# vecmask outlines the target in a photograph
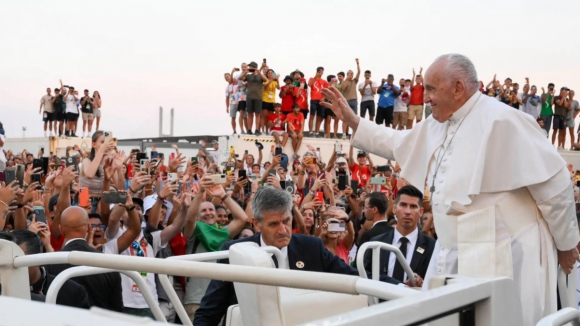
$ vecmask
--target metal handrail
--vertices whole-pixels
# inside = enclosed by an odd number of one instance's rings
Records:
[[[539,326],[561,326],[570,323],[574,326],[580,326],[580,312],[576,309],[570,307],[566,307],[556,312],[541,319],[536,325]]]
[[[58,274],[53,281],[47,292],[45,302],[49,304],[56,304],[57,296],[61,288],[68,279],[75,277],[99,274],[117,272],[124,274],[135,282],[141,291],[142,294],[157,321],[167,322],[166,318],[161,310],[157,301],[153,296],[143,277],[135,271],[118,270],[103,268],[81,266],[77,266],[65,270]]]
[[[562,308],[568,307],[577,309],[576,299],[577,287],[577,268],[575,263],[573,267],[572,271],[570,275],[565,274],[561,266],[558,266],[557,282],[561,305]]]
[[[357,268],[360,276],[364,278],[369,278],[364,265],[364,257],[367,250],[372,248],[372,280],[379,280],[380,274],[380,250],[383,250],[393,252],[407,275],[412,285],[415,286],[415,278],[412,270],[407,262],[405,257],[397,247],[392,245],[377,241],[370,241],[365,243],[359,248],[357,258]],[[377,297],[369,297],[369,305],[377,304],[379,302]]]
[[[185,326],[192,326],[191,320],[170,281],[168,275],[164,274],[158,274],[161,285],[167,294],[170,301],[173,305],[180,319]],[[189,261],[206,262],[221,259],[225,259],[229,257],[229,253],[228,249],[223,251],[212,252],[175,256],[166,258],[166,260]],[[281,262],[282,256],[281,251],[277,248],[272,246],[262,247],[263,250],[276,256],[277,260]]]

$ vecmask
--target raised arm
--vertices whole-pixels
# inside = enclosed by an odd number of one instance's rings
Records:
[[[357,73],[355,77],[354,78],[354,79],[356,83],[359,79],[361,71],[358,57],[357,59],[355,59],[357,66]]]
[[[138,238],[141,232],[141,225],[139,215],[135,209],[135,206],[130,196],[127,196],[127,200],[125,206],[117,205],[120,211],[126,210],[128,214],[128,219],[126,224],[127,228],[125,232],[117,239],[117,244],[119,254],[129,248],[134,241]]]
[[[70,166],[62,171],[62,181],[61,190],[57,202],[54,214],[54,218],[51,227],[51,232],[54,238],[56,239],[60,238],[61,234],[59,229],[61,216],[62,212],[67,208],[71,206],[70,190],[70,186],[74,179],[75,179],[75,175],[73,171],[74,166]]]
[[[190,194],[182,193],[179,198],[175,197],[173,198],[174,205],[174,209],[179,210],[175,213],[177,214],[173,222],[166,227],[161,231],[161,244],[167,244],[183,227],[185,223],[187,212],[186,214],[186,209],[181,207],[182,203],[186,200],[186,196],[190,196]]]
[[[93,179],[101,164],[103,157],[107,153],[115,147],[113,140],[112,139],[102,144],[98,151],[95,154],[95,156],[92,161],[87,158],[83,160],[82,169],[83,167],[84,177],[91,179]]]

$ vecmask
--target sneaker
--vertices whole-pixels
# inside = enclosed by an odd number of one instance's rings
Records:
[[[44,132],[44,136],[46,139],[47,135],[47,133],[45,130]]]
[[[250,130],[248,130],[247,133],[249,135],[253,135],[252,131]]]
[[[233,134],[233,135],[237,135],[237,133],[234,129]]]
[[[315,137],[314,132],[310,131],[308,135],[310,136],[308,137]]]
[[[566,150],[561,146],[560,147],[559,145],[558,150]]]
[[[293,159],[297,160],[298,159],[301,157],[297,154],[294,154],[293,157]]]
[[[255,134],[256,136],[260,136],[261,134],[262,133],[258,130],[255,130]]]
[[[346,134],[343,134],[342,136],[342,140],[346,140],[347,138]]]

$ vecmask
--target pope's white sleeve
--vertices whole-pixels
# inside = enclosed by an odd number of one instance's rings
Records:
[[[384,158],[391,160],[395,160],[394,153],[393,153],[396,146],[402,137],[408,133],[408,131],[400,131],[389,128],[382,125],[378,125],[374,122],[361,118],[355,134],[354,135],[351,141],[351,146],[353,146],[364,151],[369,152]]]
[[[565,166],[561,170],[547,181],[542,183],[528,186],[528,188],[544,218],[548,225],[551,234],[558,250],[569,250],[576,246],[580,241],[580,235],[577,222],[573,189],[570,184],[570,176],[569,172]]]

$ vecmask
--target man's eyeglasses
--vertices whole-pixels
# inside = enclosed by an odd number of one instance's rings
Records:
[[[137,241],[134,241],[132,244],[132,248],[137,251],[136,252],[137,256],[142,257],[144,257],[145,256],[143,251],[141,247]]]
[[[102,224],[91,224],[91,228],[94,229],[98,228],[104,231],[106,229],[106,225]]]

